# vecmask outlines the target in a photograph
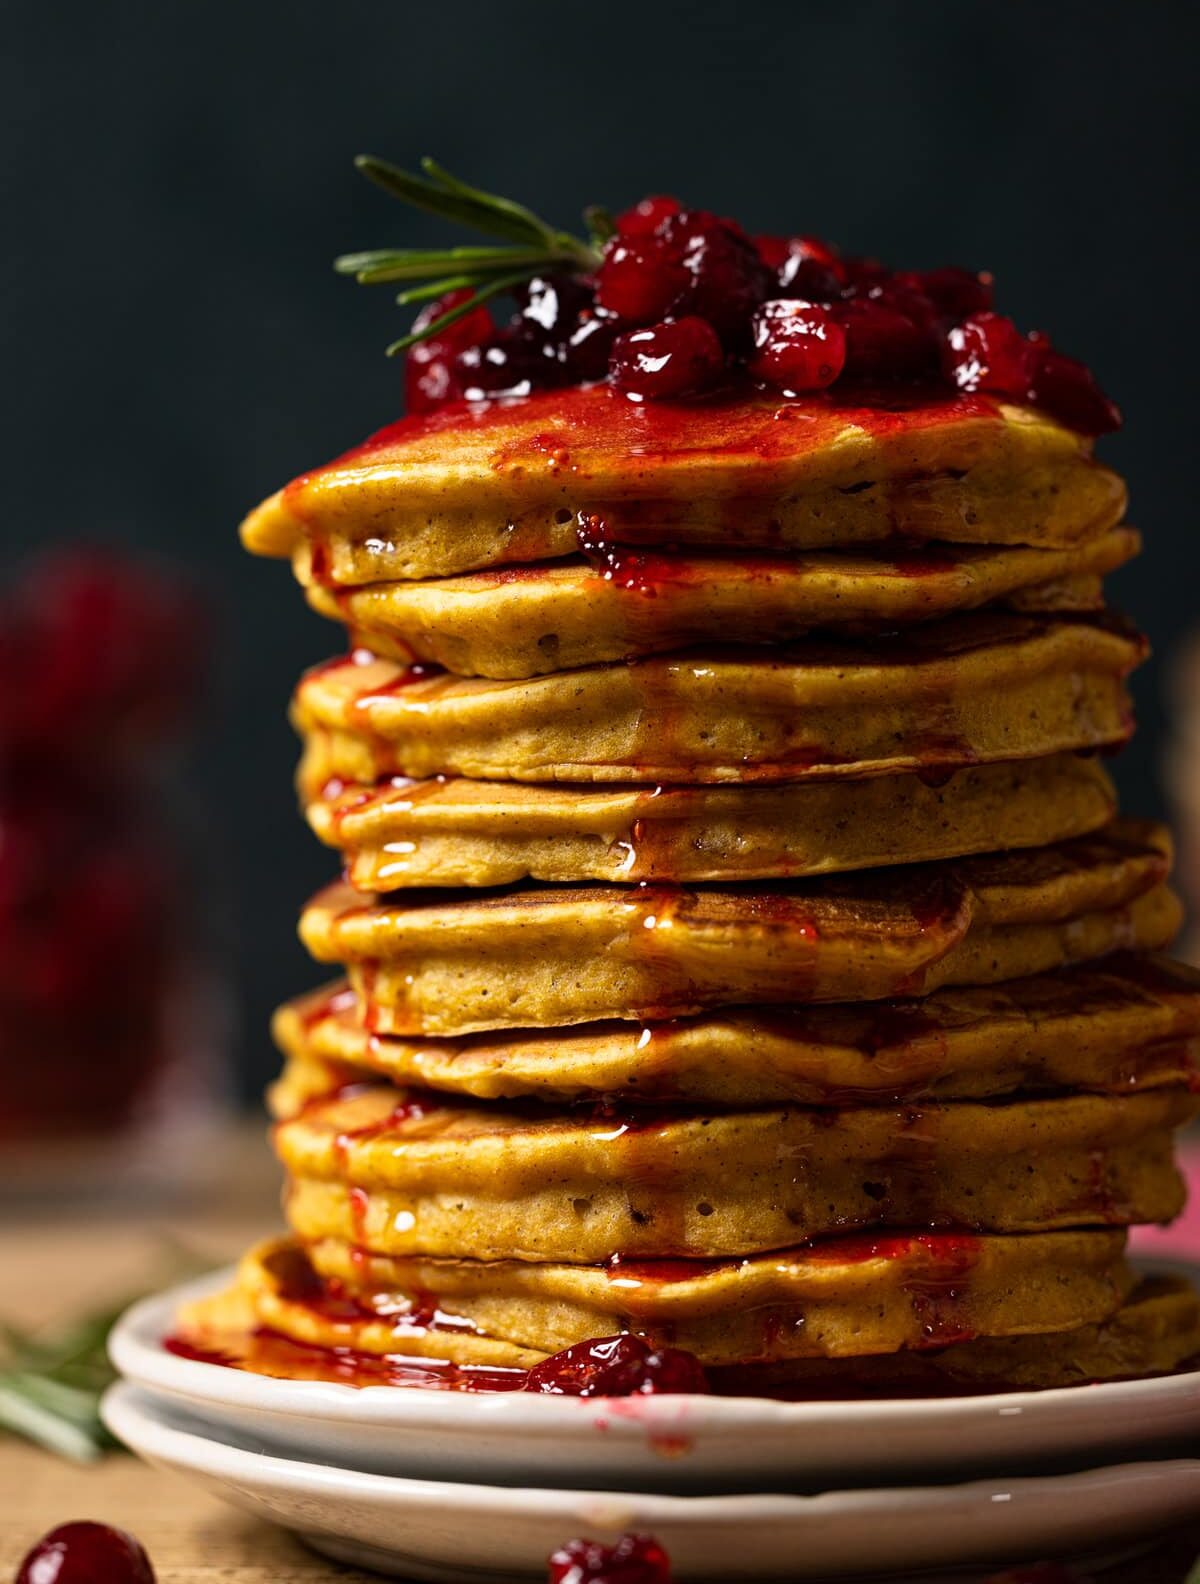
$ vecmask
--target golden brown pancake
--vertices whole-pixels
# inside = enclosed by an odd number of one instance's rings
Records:
[[[582,560],[486,571],[437,581],[380,583],[344,590],[315,580],[307,540],[294,559],[310,604],[320,613],[347,624],[356,641],[391,659],[435,662],[460,675],[517,678],[655,654],[711,642],[751,645],[789,643],[816,629],[849,631],[866,626],[900,626],[999,603],[1026,610],[1094,610],[1103,606],[1100,578],[1138,553],[1139,536],[1130,529],[1115,529],[1097,540],[1072,548],[930,546],[897,550],[889,557],[831,552],[795,557],[707,557],[617,552],[597,569]]]
[[[1071,1089],[1119,1094],[1164,1086],[1200,1087],[1200,972],[1168,961],[1119,955],[1100,964],[993,986],[941,990],[924,999],[792,1008],[723,1009],[700,1017],[653,1024],[606,1023],[559,1030],[416,1040],[367,1034],[353,990],[342,983],[281,1006],[272,1025],[275,1039],[288,1058],[287,1077],[272,1090],[273,1108],[280,1117],[343,1083],[373,1076],[489,1101],[528,1097],[563,1103],[607,1097],[734,1106],[867,1104],[909,1099],[982,1099],[1011,1093]]]
[[[988,850],[1036,846],[1091,832],[1107,822],[1116,810],[1113,783],[1095,759],[1069,754],[968,768],[943,779],[911,775],[740,787],[575,788],[452,779],[411,782],[400,777],[373,787],[335,782],[313,790],[305,812],[318,837],[344,854],[349,882],[359,890],[384,892],[418,886],[499,886],[531,878],[548,882],[675,880],[683,883],[795,877],[954,857]]]
[[[760,1389],[774,1385],[802,1397],[806,1390],[831,1391],[844,1395],[899,1391],[1035,1390],[1135,1378],[1200,1367],[1200,1298],[1185,1279],[1160,1275],[1142,1280],[1117,1312],[1108,1319],[1044,1336],[981,1337],[933,1349],[907,1349],[895,1354],[831,1360],[793,1360],[765,1368],[754,1376]],[[728,1385],[746,1389],[739,1372],[733,1371]]]
[[[1133,1286],[1119,1231],[1073,1231],[1000,1238],[929,1234],[850,1238],[736,1262],[593,1266],[438,1260],[360,1258],[336,1241],[317,1244],[307,1253],[285,1240],[262,1245],[245,1256],[234,1293],[195,1304],[183,1318],[184,1331],[209,1348],[232,1339],[221,1334],[259,1325],[308,1345],[524,1368],[567,1346],[622,1331],[690,1351],[709,1367],[791,1360],[834,1360],[947,1346],[955,1337],[1021,1338],[1035,1332],[1039,1348],[1053,1347],[1054,1335],[1113,1318]],[[325,1304],[313,1267],[332,1278],[341,1301]],[[430,1325],[431,1304],[441,1313]]]
[[[346,963],[369,1029],[380,1034],[463,1034],[494,1028],[540,1028],[598,1020],[678,1017],[725,1004],[866,1000],[929,992],[946,985],[989,984],[1096,958],[1122,948],[1162,949],[1179,929],[1180,905],[1163,883],[1171,860],[1166,830],[1147,822],[1120,820],[1097,835],[1038,849],[810,881],[739,888],[629,887],[529,887],[493,893],[401,894],[374,900],[339,882],[311,900],[301,916],[301,938],[318,961]]]
[[[570,1116],[528,1105],[472,1104],[376,1083],[312,1102],[275,1128],[275,1149],[289,1175],[285,1214],[305,1242],[333,1236],[377,1253],[598,1263],[616,1252],[637,1257],[724,1257],[762,1251],[865,1227],[946,1226],[1008,1232],[1169,1220],[1181,1209],[1185,1192],[1172,1158],[1172,1133],[1200,1110],[1200,1098],[1178,1088],[1127,1096],[1070,1096],[992,1104],[927,1102],[900,1108],[796,1109],[711,1113],[604,1110]]]
[[[978,544],[1076,545],[1100,536],[1121,521],[1126,497],[1122,480],[1092,460],[1090,443],[1040,412],[971,395],[897,410],[836,406],[821,396],[802,401],[763,397],[635,405],[603,385],[459,408],[396,424],[336,461],[301,477],[256,508],[242,525],[243,543],[256,553],[289,557],[304,537],[312,543],[320,577],[351,585],[451,575],[476,568],[557,558],[575,552],[578,518],[600,518],[605,536],[617,542],[785,550],[871,543],[901,536]]]
[[[307,782],[329,777],[366,783],[393,774],[421,777],[450,773],[481,779],[595,782],[712,782],[847,777],[953,767],[1120,744],[1131,730],[1125,678],[1146,652],[1136,634],[1102,617],[1040,617],[984,612],[921,626],[868,644],[809,641],[756,659],[734,650],[590,668],[522,681],[475,680],[399,666],[363,651],[317,668],[302,678],[293,701],[293,720],[308,742]]]

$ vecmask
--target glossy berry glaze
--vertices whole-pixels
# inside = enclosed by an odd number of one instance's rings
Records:
[[[589,1397],[622,1397],[668,1393],[703,1393],[709,1390],[704,1369],[691,1353],[671,1347],[654,1348],[638,1337],[626,1334],[579,1343],[548,1358],[529,1370],[524,1389],[537,1393]]]
[[[1119,427],[1120,415],[1085,366],[1057,351],[1042,332],[1022,336],[1011,320],[994,312],[991,276],[953,268],[895,272],[867,259],[842,258],[831,245],[812,237],[750,236],[735,222],[658,195],[621,214],[594,277],[535,278],[519,289],[517,313],[499,327],[481,306],[408,352],[407,397],[410,414],[430,413],[451,402],[530,395],[535,391],[606,379],[633,402],[677,399],[747,385],[796,396],[828,388],[854,401],[861,386],[887,392],[914,386],[933,393],[984,392],[1040,407],[1081,433],[1097,435]],[[422,329],[471,295],[464,289],[425,307],[414,328]]]
[[[611,1547],[586,1539],[572,1539],[552,1554],[548,1560],[548,1584],[671,1584],[670,1560],[662,1547],[652,1536],[624,1534]]]
[[[15,1577],[15,1584],[155,1584],[155,1574],[146,1553],[138,1541],[125,1531],[98,1522],[80,1521],[64,1524],[50,1531],[26,1555]]]

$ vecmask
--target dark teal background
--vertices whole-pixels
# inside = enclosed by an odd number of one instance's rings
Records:
[[[241,511],[303,467],[331,455],[397,414],[401,371],[381,356],[400,319],[385,292],[365,293],[330,273],[331,255],[351,247],[452,239],[360,182],[349,163],[360,149],[408,162],[429,151],[467,178],[519,196],[568,225],[588,200],[618,206],[657,189],[739,217],[752,229],[812,231],[906,267],[958,262],[995,271],[1002,308],[1089,361],[1125,408],[1128,427],[1103,453],[1129,476],[1148,555],[1118,578],[1119,599],[1153,635],[1159,656],[1137,684],[1143,730],[1119,769],[1129,806],[1156,812],[1166,735],[1162,693],[1173,650],[1197,615],[1197,380],[1196,27],[1188,4],[1027,3],[549,4],[222,3],[179,0],[131,6],[72,2],[4,6],[0,19],[0,256],[4,564],[57,539],[91,535],[175,556],[206,586],[220,613],[216,696],[191,776],[227,897],[242,1030],[241,1083],[251,1093],[275,1062],[264,1032],[270,1006],[318,977],[293,939],[296,906],[332,869],[295,814],[288,782],[295,751],[283,710],[298,669],[336,649],[336,633],[307,613],[284,568],[243,558],[233,533]]]

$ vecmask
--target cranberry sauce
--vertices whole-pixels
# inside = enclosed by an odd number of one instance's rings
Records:
[[[624,1534],[611,1546],[583,1538],[570,1540],[548,1558],[548,1584],[671,1584],[670,1560],[662,1546],[652,1536]]]
[[[1010,319],[994,312],[991,276],[953,268],[895,272],[872,260],[841,257],[831,245],[810,237],[750,236],[734,221],[657,196],[620,215],[594,277],[535,277],[517,289],[517,311],[503,328],[480,306],[409,349],[407,368],[408,411],[420,416],[457,402],[530,396],[533,392],[606,379],[633,403],[688,398],[737,382],[794,395],[833,389],[839,396],[864,388],[922,387],[932,391],[983,391],[1041,407],[1072,428],[1092,436],[1118,428],[1122,418],[1085,366],[1057,351],[1042,332],[1022,335]],[[421,331],[471,296],[461,289],[425,307],[413,328]]]
[[[165,1337],[163,1348],[181,1358],[282,1378],[331,1381],[358,1386],[387,1385],[461,1392],[524,1391],[540,1395],[616,1398],[679,1393],[803,1397],[844,1389],[837,1380],[779,1384],[776,1365],[757,1361],[707,1370],[690,1351],[624,1332],[575,1343],[528,1369],[457,1364],[402,1354],[367,1353],[350,1345],[301,1343],[272,1329],[261,1327],[210,1339],[200,1334]],[[907,1260],[903,1286],[923,1327],[922,1349],[936,1349],[971,1338],[958,1313],[982,1246],[979,1237],[958,1230],[881,1235],[858,1234],[824,1240],[801,1250],[804,1260],[850,1266],[873,1260]],[[392,1318],[399,1325],[432,1334],[473,1331],[472,1323],[441,1309],[435,1293],[393,1299],[355,1294],[340,1281],[321,1278],[298,1253],[277,1271],[285,1303],[305,1310],[349,1340],[357,1323]],[[736,1260],[630,1260],[615,1254],[603,1268],[614,1287],[665,1285],[692,1280],[742,1263]],[[780,1313],[768,1310],[764,1317],[764,1350],[778,1333]],[[785,1251],[779,1258],[797,1257],[797,1251]]]

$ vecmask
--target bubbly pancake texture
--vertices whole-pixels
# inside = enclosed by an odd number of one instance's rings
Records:
[[[1062,549],[934,544],[918,549],[894,547],[891,554],[810,553],[803,556],[688,556],[610,548],[592,566],[583,560],[498,569],[433,581],[375,583],[362,588],[340,588],[314,576],[312,547],[306,540],[295,556],[296,573],[316,611],[347,624],[355,641],[389,658],[437,663],[460,675],[515,678],[663,653],[713,640],[756,646],[791,642],[814,630],[886,627],[930,620],[994,603],[1027,610],[1093,610],[1103,607],[1100,579],[1138,553],[1139,535],[1123,527],[1081,546]]]
[[[1074,1089],[1120,1094],[1164,1086],[1200,1087],[1200,972],[1166,961],[1121,954],[1100,964],[993,986],[939,991],[924,999],[783,1009],[734,1008],[658,1024],[607,1023],[564,1031],[477,1035],[451,1039],[408,1039],[367,1034],[353,990],[344,984],[312,993],[278,1009],[272,1031],[289,1060],[285,1076],[272,1090],[273,1109],[280,1118],[344,1083],[379,1077],[486,1101],[531,1097],[567,1103],[621,1096],[641,1101],[756,1106],[784,1103],[823,1106],[925,1099],[982,1099],[1011,1093]]]
[[[445,898],[423,892],[372,901],[340,883],[317,895],[301,915],[301,937],[317,960],[345,963],[372,1033],[461,1035],[489,1029],[560,1026],[600,1020],[683,1016],[723,1004],[875,1000],[956,985],[994,983],[1096,958],[1122,948],[1162,949],[1178,930],[1182,910],[1164,883],[1171,855],[1165,830],[1148,822],[1118,821],[1101,833],[1052,847],[784,885],[716,889],[667,886],[566,888],[534,887]]]
[[[599,1262],[619,1253],[646,1258],[741,1255],[865,1227],[951,1226],[993,1231],[1029,1231],[1171,1219],[1183,1205],[1183,1188],[1172,1158],[1172,1132],[1200,1111],[1200,1097],[1173,1088],[1125,1096],[1070,1096],[987,1105],[922,1103],[908,1108],[786,1109],[709,1114],[597,1109],[593,1116],[563,1116],[534,1107],[455,1103],[382,1084],[311,1102],[275,1127],[275,1149],[290,1177],[285,1208],[291,1227],[306,1241],[333,1236],[381,1253]]]
[[[867,644],[812,642],[755,659],[733,650],[590,668],[522,681],[484,681],[400,666],[363,651],[308,672],[293,697],[293,719],[312,757],[303,774],[364,782],[395,774],[421,777],[450,773],[483,780],[673,782],[772,781],[937,769],[1120,744],[1132,729],[1124,678],[1144,656],[1144,644],[1131,630],[1100,617],[1038,617],[986,612],[922,626]]]
[[[1099,537],[1122,520],[1126,494],[1119,476],[1093,462],[1090,443],[1039,412],[974,395],[890,408],[837,406],[822,396],[801,400],[751,396],[681,404],[634,403],[603,385],[459,407],[392,425],[343,457],[294,481],[259,506],[242,524],[243,543],[254,553],[289,557],[306,538],[319,558],[318,575],[346,585],[446,576],[482,567],[544,560],[574,553],[579,519],[599,516],[613,542],[785,550],[864,544],[904,537],[968,543],[1070,547]]]
[[[913,775],[747,787],[574,788],[456,779],[417,781],[395,778],[376,786],[324,782],[305,802],[308,821],[321,840],[343,852],[348,879],[357,890],[385,892],[415,886],[499,886],[531,878],[548,882],[675,880],[683,883],[785,878],[948,858],[1000,848],[1021,848],[1059,841],[1096,830],[1116,812],[1111,780],[1094,758],[1059,755],[964,769],[944,780]]]

